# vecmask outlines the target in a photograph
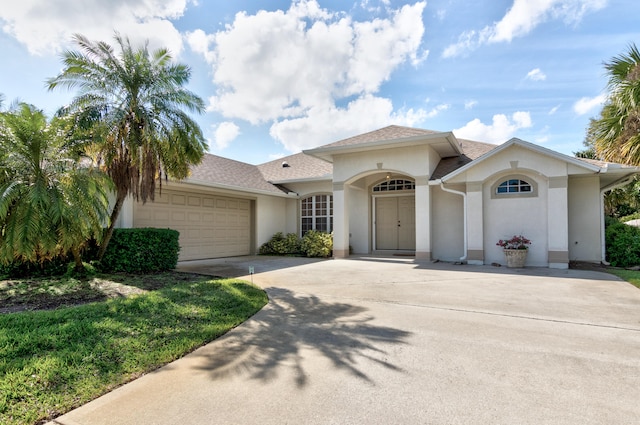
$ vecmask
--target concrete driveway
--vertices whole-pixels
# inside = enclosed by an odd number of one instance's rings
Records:
[[[179,269],[221,276],[243,276],[266,289],[271,302],[247,322],[199,350],[57,419],[54,423],[69,425],[126,424],[631,424],[640,422],[640,290],[607,274],[577,270],[513,269],[421,262],[405,257],[320,260],[256,257],[182,263]],[[255,275],[247,276],[250,267],[254,267]]]

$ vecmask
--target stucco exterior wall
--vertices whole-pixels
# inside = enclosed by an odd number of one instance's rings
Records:
[[[331,194],[333,189],[332,187],[332,183],[329,179],[325,181],[312,181],[308,182],[288,183],[283,185],[288,189],[298,194],[300,200],[310,195],[321,194]]]
[[[286,221],[287,217],[287,204],[288,199],[285,198],[259,195],[255,202],[255,245],[254,249],[256,253],[258,248],[272,237],[275,233],[280,232],[286,233],[287,225]]]
[[[369,190],[363,189],[359,187],[349,187],[348,191],[349,201],[349,234],[349,242],[354,254],[367,254],[371,250],[369,233],[371,228],[371,214]]]
[[[423,176],[429,176],[433,170],[431,164],[438,161],[433,159],[434,155],[438,160],[439,158],[435,152],[428,146],[414,146],[392,149],[384,149],[338,155],[334,156],[334,173],[333,180],[336,182],[348,182],[356,176],[357,176],[380,170],[388,171],[397,175],[404,174],[412,177]]]
[[[432,234],[432,258],[447,261],[458,261],[464,254],[464,225],[463,200],[462,196],[443,191],[440,187],[435,186],[431,186]]]
[[[600,263],[601,257],[600,204],[599,176],[586,177],[569,179],[569,243],[569,256],[570,260],[593,262]]]
[[[526,266],[548,266],[548,195],[547,182],[544,177],[518,172],[527,176],[529,180],[535,181],[538,186],[538,193],[536,197],[523,198],[515,197],[491,198],[491,187],[497,180],[504,181],[509,175],[503,175],[487,181],[483,188],[484,218],[484,246],[485,264],[497,263],[506,264],[502,248],[495,244],[501,239],[508,239],[515,235],[522,235],[533,241],[530,246]]]

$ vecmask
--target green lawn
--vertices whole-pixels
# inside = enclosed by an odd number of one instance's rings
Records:
[[[640,271],[629,270],[621,269],[615,269],[611,268],[606,271],[615,275],[639,288],[640,288]]]
[[[191,275],[187,278],[169,273],[159,276],[161,289],[149,290],[149,279],[136,282],[134,277],[112,278],[119,285],[140,290],[116,295],[112,298],[83,305],[46,310],[0,314],[0,424],[32,424],[56,417],[181,356],[218,337],[247,319],[267,303],[266,293],[244,281],[226,279],[213,279]],[[28,298],[29,289],[37,295],[38,301],[45,297],[49,306],[56,292],[61,293],[63,299],[77,296],[78,291],[86,291],[80,298],[108,298],[101,289],[105,285],[59,279],[57,285],[50,279],[42,279],[39,291],[37,282],[14,281],[0,286],[0,306]]]

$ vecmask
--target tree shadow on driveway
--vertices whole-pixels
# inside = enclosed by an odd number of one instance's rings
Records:
[[[213,345],[213,350],[201,353],[208,358],[199,368],[208,371],[214,379],[221,379],[237,375],[246,375],[251,379],[267,382],[277,378],[282,368],[292,368],[295,384],[303,388],[307,383],[308,375],[305,371],[302,351],[311,350],[330,361],[337,370],[342,370],[368,382],[374,383],[363,369],[363,360],[393,371],[403,372],[387,360],[388,354],[386,349],[395,344],[405,344],[410,332],[372,324],[374,318],[366,314],[367,308],[350,304],[326,302],[313,295],[300,295],[283,288],[268,288],[269,304],[241,326],[233,330]]]

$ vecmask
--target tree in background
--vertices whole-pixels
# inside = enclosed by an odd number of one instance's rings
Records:
[[[16,261],[39,262],[70,253],[73,257],[78,271],[83,271],[81,250],[91,237],[100,240],[104,223],[108,218],[108,193],[111,186],[108,177],[97,169],[83,166],[79,160],[78,149],[74,139],[66,130],[64,119],[54,119],[49,122],[43,112],[28,104],[20,103],[0,113],[0,211],[0,261],[6,264]]]
[[[131,194],[136,201],[154,200],[156,182],[165,177],[180,179],[188,176],[189,166],[200,162],[206,150],[206,144],[199,125],[184,111],[200,113],[204,112],[204,103],[201,98],[184,88],[190,77],[190,67],[173,63],[171,55],[165,48],[150,52],[147,45],[133,49],[129,40],[116,33],[117,52],[108,43],[89,40],[80,34],[73,37],[80,51],[66,51],[62,57],[64,67],[60,74],[47,82],[50,90],[60,86],[79,91],[69,106],[61,109],[60,114],[72,118],[76,131],[85,133],[86,149],[114,182],[116,197],[108,227],[98,253],[99,260],[104,255],[125,198]]]
[[[595,148],[597,155],[603,159],[609,161],[632,165],[640,165],[640,52],[634,44],[630,44],[627,52],[611,59],[604,64],[608,77],[608,99],[604,106],[600,118],[594,123]]]
[[[632,182],[624,186],[616,188],[606,192],[604,199],[604,208],[606,216],[617,217],[621,217],[630,215],[637,211],[640,206],[640,180],[636,177]],[[594,160],[604,160],[598,154],[596,146],[596,142],[598,135],[598,127],[600,124],[599,119],[591,118],[586,133],[585,139],[583,142],[585,149],[574,153],[575,157]]]

